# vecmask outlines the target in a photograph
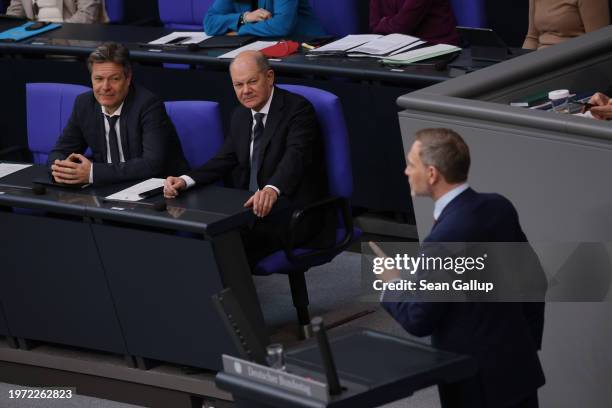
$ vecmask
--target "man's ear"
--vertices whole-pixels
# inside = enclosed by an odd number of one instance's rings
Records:
[[[436,184],[439,180],[440,176],[441,176],[438,170],[438,169],[433,166],[427,166],[427,179],[429,184],[432,185]]]
[[[275,72],[271,69],[269,69],[266,74],[266,77],[270,80],[272,84],[274,84],[275,74]]]

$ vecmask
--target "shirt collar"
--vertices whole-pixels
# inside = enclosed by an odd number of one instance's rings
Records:
[[[105,107],[101,105],[101,109],[103,114],[107,116],[113,117],[114,116],[120,116],[122,111],[122,108],[124,104],[124,102],[122,102],[120,106],[116,109],[114,113],[111,115],[108,114]]]
[[[269,98],[264,106],[258,111],[252,110],[251,108],[251,112],[254,119],[256,113],[262,113],[267,116],[269,111],[274,94],[274,87],[273,87]]]
[[[443,211],[448,204],[459,195],[463,192],[469,188],[469,186],[467,183],[463,183],[447,192],[436,201],[434,206],[434,210],[433,217],[437,221]]]

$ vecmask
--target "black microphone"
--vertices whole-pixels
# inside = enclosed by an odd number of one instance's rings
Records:
[[[341,388],[337,372],[325,328],[321,317],[314,317],[311,321],[311,328],[316,337],[322,360],[325,370],[330,395],[337,395],[341,393]]]

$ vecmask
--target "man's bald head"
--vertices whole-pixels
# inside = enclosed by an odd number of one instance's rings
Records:
[[[235,58],[230,64],[229,68],[231,73],[232,69],[234,65],[242,65],[246,64],[249,65],[254,64],[260,71],[264,72],[271,69],[267,57],[260,52],[253,50],[244,51],[237,56]]]
[[[235,91],[238,99],[243,106],[253,110],[258,111],[263,108],[270,97],[274,84],[274,72],[270,67],[267,59],[264,55],[257,51],[244,51],[235,58],[230,65],[230,73]]]

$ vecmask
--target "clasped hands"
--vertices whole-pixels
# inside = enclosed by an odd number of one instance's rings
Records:
[[[71,184],[88,184],[92,165],[91,161],[81,154],[73,153],[63,160],[55,160],[51,166],[52,175],[56,183]]]
[[[278,199],[278,195],[276,191],[269,187],[264,187],[263,189],[256,192],[244,203],[244,208],[252,208],[255,215],[261,218],[267,216]],[[186,189],[186,183],[181,177],[169,177],[165,180],[164,187],[164,198],[174,198],[178,196],[180,191]]]

